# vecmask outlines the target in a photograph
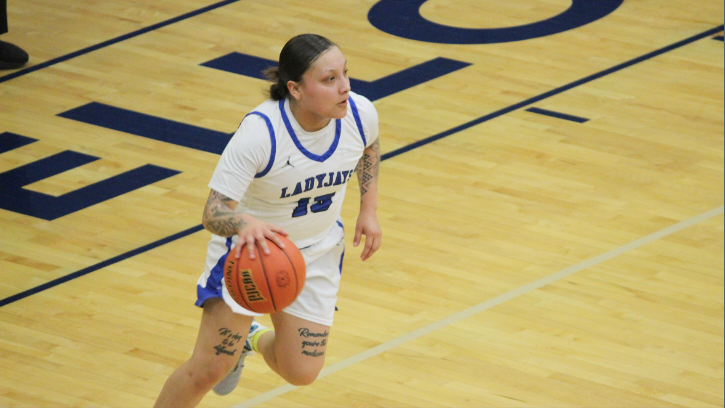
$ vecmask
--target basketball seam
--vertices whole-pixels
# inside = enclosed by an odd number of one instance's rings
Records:
[[[296,268],[294,263],[291,259],[289,255],[286,251],[286,249],[280,248],[282,252],[283,253],[284,253],[289,262],[289,263],[292,268],[294,273],[293,273],[295,280],[295,299],[299,294],[299,281]]]
[[[267,285],[270,298],[272,302],[273,308],[277,313],[276,301],[275,303],[274,297],[267,272],[264,262],[263,254],[261,246],[257,243],[254,243],[260,258],[260,264],[262,267],[264,273],[265,281]]]

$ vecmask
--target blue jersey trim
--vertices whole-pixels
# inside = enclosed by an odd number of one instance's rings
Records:
[[[259,116],[263,118],[266,124],[270,134],[271,144],[271,152],[270,159],[267,165],[262,172],[256,174],[254,178],[260,178],[267,174],[271,169],[274,163],[276,155],[276,139],[274,129],[270,120],[267,116],[259,112],[253,111],[246,115],[245,118],[250,115],[254,114]]]
[[[365,137],[361,121],[355,102],[354,102],[352,97],[349,97],[348,101],[349,100],[354,119],[362,139],[364,148],[365,147],[367,147],[366,137]]]
[[[334,153],[339,142],[341,131],[341,120],[336,118],[336,127],[334,140],[327,152],[322,155],[316,155],[305,149],[298,139],[292,127],[284,107],[285,99],[279,101],[279,106],[284,124],[293,141],[296,146],[305,156],[314,161],[323,162],[330,157]]]

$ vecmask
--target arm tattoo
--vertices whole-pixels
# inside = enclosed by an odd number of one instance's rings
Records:
[[[376,140],[372,145],[365,149],[363,155],[360,160],[357,167],[358,172],[357,172],[360,189],[361,197],[367,193],[371,188],[376,187],[379,173],[380,153],[380,149],[379,140]]]
[[[235,201],[222,194],[212,190],[206,204],[203,215],[203,224],[207,230],[219,236],[228,237],[236,235],[247,223],[242,219],[229,207],[229,203],[233,203]]]

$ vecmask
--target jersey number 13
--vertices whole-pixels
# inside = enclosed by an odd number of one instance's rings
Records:
[[[322,195],[314,198],[314,202],[310,205],[310,197],[302,198],[298,201],[298,205],[293,209],[292,217],[298,217],[303,216],[308,214],[308,210],[314,213],[322,212],[327,211],[332,203],[332,198],[336,193],[329,193],[331,194]]]

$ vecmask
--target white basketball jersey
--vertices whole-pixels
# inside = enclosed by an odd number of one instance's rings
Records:
[[[289,237],[300,249],[321,240],[339,218],[347,185],[365,148],[378,138],[378,119],[376,109],[366,97],[350,92],[347,115],[343,119],[331,120],[328,126],[317,132],[306,132],[299,125],[289,109],[289,101],[266,101],[247,115],[224,151],[210,182],[209,187],[239,202],[236,210],[281,227],[289,233]]]

